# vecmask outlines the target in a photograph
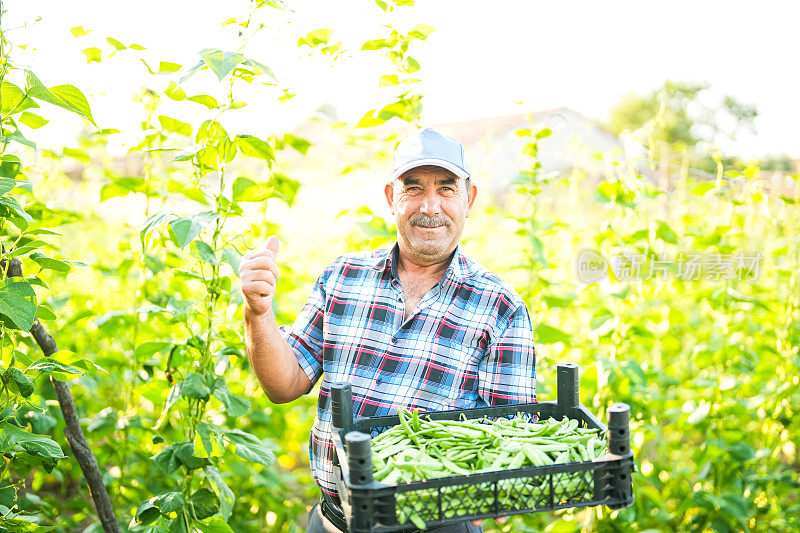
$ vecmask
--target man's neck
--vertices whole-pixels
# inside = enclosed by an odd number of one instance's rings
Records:
[[[443,260],[428,263],[413,259],[405,255],[402,250],[398,248],[398,274],[408,274],[417,277],[440,277],[448,267],[452,259],[455,250],[451,251]]]

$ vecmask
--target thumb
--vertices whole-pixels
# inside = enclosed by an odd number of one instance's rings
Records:
[[[271,250],[276,258],[280,248],[280,241],[278,237],[273,235],[268,238],[265,246],[267,250]]]

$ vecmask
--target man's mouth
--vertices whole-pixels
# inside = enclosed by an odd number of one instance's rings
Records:
[[[425,228],[433,228],[449,226],[451,222],[442,216],[438,216],[430,217],[425,216],[410,221],[411,226],[415,226]]]

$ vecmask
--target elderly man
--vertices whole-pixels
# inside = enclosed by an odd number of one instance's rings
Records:
[[[529,316],[523,301],[509,285],[462,253],[459,242],[477,194],[461,143],[428,127],[401,141],[396,150],[389,182],[385,186],[385,195],[397,223],[397,241],[391,249],[346,254],[328,265],[312,288],[311,295],[291,328],[277,325],[271,308],[278,276],[278,238],[270,236],[264,249],[247,253],[240,266],[248,355],[253,369],[269,399],[276,403],[289,402],[308,392],[322,378],[315,422],[310,436],[311,470],[322,492],[323,501],[310,512],[307,531],[337,531],[345,529],[334,484],[332,458],[330,384],[338,382],[351,382],[355,416],[382,416],[406,407],[427,411],[535,401],[535,353]],[[438,532],[480,531],[480,521],[441,528]]]

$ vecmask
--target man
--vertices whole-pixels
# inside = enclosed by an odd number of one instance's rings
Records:
[[[278,327],[271,308],[278,276],[277,258],[279,246],[276,236],[269,237],[265,249],[246,254],[239,270],[245,302],[244,311],[248,357],[262,387],[272,402],[289,402],[308,392],[322,377],[315,422],[310,437],[311,469],[323,495],[322,506],[311,510],[307,531],[337,531],[331,521],[344,528],[340,518],[332,464],[330,385],[336,382],[351,382],[355,415],[361,417],[385,415],[406,407],[427,411],[535,401],[535,352],[527,308],[514,290],[482,266],[463,255],[458,242],[477,195],[461,143],[428,127],[401,142],[395,152],[389,183],[385,185],[385,196],[397,222],[397,241],[391,249],[347,254],[326,267],[315,284],[308,300],[292,327]],[[436,531],[480,531],[479,521]]]

